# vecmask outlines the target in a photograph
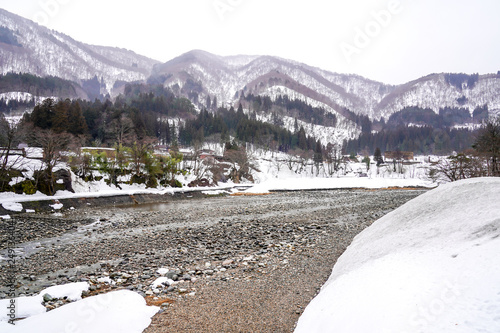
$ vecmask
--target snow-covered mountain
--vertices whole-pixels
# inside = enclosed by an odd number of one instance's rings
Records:
[[[101,92],[105,94],[112,91],[113,87],[117,81],[143,81],[150,75],[153,65],[159,62],[124,49],[90,45],[79,42],[64,34],[41,26],[32,21],[0,9],[0,73],[4,74],[9,72],[33,74],[39,76],[55,76],[82,84],[84,80],[90,80],[96,77],[101,85]]]
[[[391,115],[407,107],[431,108],[437,114],[442,107],[465,108],[472,114],[475,109],[487,105],[489,113],[500,113],[500,73],[484,75],[448,74],[432,74],[401,85],[394,86],[367,79],[357,75],[335,73],[294,61],[277,57],[250,55],[220,56],[199,50],[190,51],[163,64],[128,50],[81,43],[64,34],[48,29],[0,8],[0,73],[28,73],[43,77],[50,75],[75,82],[72,96],[54,96],[66,98],[82,97],[92,99],[97,95],[110,93],[113,98],[123,91],[123,84],[127,82],[158,83],[171,88],[175,93],[186,96],[199,107],[205,106],[208,97],[217,99],[218,105],[237,106],[242,94],[267,95],[273,99],[279,95],[287,95],[292,99],[299,99],[336,115],[337,127],[327,127],[304,123],[309,135],[329,141],[341,142],[343,139],[357,137],[361,131],[360,122],[356,115],[368,116],[372,120],[388,119]],[[7,96],[20,96],[30,92],[29,98],[44,97],[36,95],[31,91],[18,90],[0,91]],[[282,120],[289,129],[294,119],[285,115]],[[273,118],[261,113],[262,119]]]
[[[449,107],[467,108],[472,113],[476,107],[488,106],[489,110],[500,110],[500,75],[494,74],[477,76],[477,80],[469,86],[467,82],[468,75],[440,74],[433,74],[402,85],[395,86],[373,81],[359,76],[334,73],[293,61],[271,56],[219,56],[195,49],[163,64],[153,66],[153,77],[168,86],[177,86],[186,93],[190,92],[196,96],[198,101],[203,104],[207,95],[216,96],[219,102],[231,105],[237,102],[242,92],[274,97],[280,94],[287,94],[291,97],[307,101],[311,104],[319,104],[342,116],[348,116],[347,109],[357,114],[366,115],[373,120],[387,119],[392,114],[406,107],[416,106],[431,109],[438,113],[440,108]]]

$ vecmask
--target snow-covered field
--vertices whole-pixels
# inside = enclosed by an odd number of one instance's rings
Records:
[[[264,193],[271,191],[283,190],[341,189],[346,188],[365,188],[369,189],[399,187],[424,187],[431,188],[437,186],[426,175],[429,165],[429,159],[438,160],[436,156],[428,157],[421,156],[416,157],[415,164],[402,166],[402,173],[393,171],[393,165],[389,164],[378,167],[372,162],[368,171],[365,163],[357,163],[351,162],[346,165],[341,165],[341,170],[330,175],[327,171],[328,167],[325,163],[318,172],[310,161],[305,167],[297,163],[290,163],[288,155],[267,153],[258,159],[260,171],[254,175],[257,183],[245,192]]]
[[[318,295],[308,306],[300,318],[295,333],[331,332],[341,333],[376,332],[386,333],[421,332],[500,332],[500,217],[500,178],[476,178],[443,185],[416,198],[380,219],[356,237],[353,242],[335,264],[330,277]]]

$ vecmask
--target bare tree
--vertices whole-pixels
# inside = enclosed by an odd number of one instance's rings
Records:
[[[92,159],[92,154],[78,150],[76,154],[70,158],[70,165],[75,174],[84,180],[88,181],[93,180],[92,167],[93,166]]]
[[[330,177],[332,176],[339,171],[342,160],[342,155],[341,148],[340,146],[336,144],[328,143],[325,152],[325,159],[327,167],[327,173]]]
[[[470,151],[467,153],[459,153],[440,160],[434,167],[430,168],[428,175],[431,179],[437,180],[441,176],[450,181],[456,181],[469,178],[487,176],[488,170],[484,158]]]
[[[296,173],[298,172],[298,158],[295,154],[296,152],[292,150],[291,149],[288,153],[288,155],[286,160],[286,164],[290,171],[292,171]]]
[[[51,130],[36,128],[32,128],[30,136],[33,143],[37,146],[41,147],[43,151],[43,156],[42,161],[45,167],[45,169],[41,176],[43,181],[46,185],[48,194],[52,196],[55,192],[55,185],[54,168],[62,161],[64,157],[60,152],[65,151],[72,141],[72,136],[67,133],[56,133]]]
[[[304,170],[308,171],[306,169],[310,160],[311,158],[312,160],[313,155],[312,151],[306,150],[300,150],[300,149],[296,152],[298,152],[298,163],[299,165],[297,170],[300,175]],[[314,164],[311,164],[312,174],[313,170]]]
[[[479,133],[473,145],[474,150],[470,150],[450,156],[448,158],[440,160],[438,164],[429,170],[428,174],[431,179],[436,179],[439,175],[450,181],[455,181],[475,177],[496,176],[500,176],[500,117],[488,121]]]
[[[116,141],[118,145],[126,145],[130,143],[134,140],[136,136],[134,130],[134,126],[132,122],[129,117],[128,117],[123,113],[113,119],[109,125],[109,129],[104,129],[109,131]]]
[[[224,159],[232,164],[232,168],[230,172],[230,176],[235,183],[239,183],[243,177],[253,182],[252,170],[258,171],[258,168],[255,164],[254,159],[252,155],[247,153],[246,147],[239,147],[232,143],[229,148],[225,150],[224,155]]]
[[[277,178],[279,173],[283,167],[283,166],[288,162],[282,159],[278,159],[280,158],[277,156],[276,157],[272,159],[272,164],[276,169],[278,173],[276,176]]]
[[[0,114],[0,184],[0,191],[4,190],[10,179],[9,174],[13,169],[18,169],[21,165],[24,158],[20,155],[11,156],[11,153],[15,146],[21,135],[20,127],[18,123],[9,123],[5,118],[3,114]]]
[[[500,115],[497,118],[489,120],[484,127],[480,132],[473,146],[476,151],[487,159],[489,173],[488,171],[488,176],[500,176]]]
[[[398,148],[393,154],[393,171],[398,173],[403,174],[404,173],[403,164],[404,159],[404,155]]]
[[[153,145],[154,141],[153,139],[145,139],[139,142],[135,142],[131,148],[131,158],[135,173],[138,176],[142,174],[142,168],[145,166],[148,155],[152,150]]]

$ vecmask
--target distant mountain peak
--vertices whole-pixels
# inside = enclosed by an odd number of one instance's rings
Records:
[[[66,35],[39,25],[34,22],[4,10],[0,8],[0,26],[6,31],[5,38],[10,38],[8,31],[13,32],[16,42],[23,47],[13,47],[14,41],[9,44],[0,41],[0,73],[4,74],[9,72],[34,74],[40,76],[50,75],[73,81],[82,84],[86,80],[90,80],[96,76],[104,81],[103,93],[111,92],[117,81],[129,82],[146,80],[150,74],[153,67],[158,61],[139,55],[134,52],[124,49],[102,46],[90,45],[79,42]]]

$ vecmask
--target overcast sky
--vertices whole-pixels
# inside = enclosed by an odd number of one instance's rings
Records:
[[[393,84],[403,83],[431,73],[448,72],[483,73],[495,73],[500,70],[500,0],[309,0],[305,1],[287,0],[145,0],[138,1],[86,0],[0,0],[0,7],[68,35],[77,40],[91,44],[122,47],[164,62],[192,49],[200,49],[220,55],[246,54],[280,56],[339,73],[355,73],[375,80]]]

